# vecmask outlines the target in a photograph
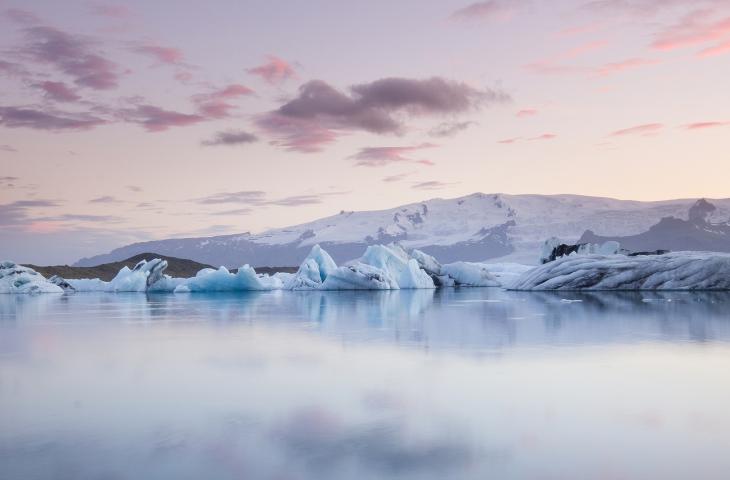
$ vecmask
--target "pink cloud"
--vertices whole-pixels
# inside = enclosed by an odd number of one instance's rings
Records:
[[[610,135],[613,136],[640,135],[648,135],[656,133],[664,128],[664,125],[660,123],[653,123],[649,124],[645,124],[631,127],[615,131]]]
[[[730,35],[730,17],[712,21],[715,11],[707,9],[708,10],[696,10],[683,17],[678,23],[666,28],[658,33],[654,41],[651,46],[656,49],[661,50],[670,50],[709,42],[719,40],[726,36]]]
[[[522,118],[534,116],[538,114],[538,110],[530,108],[529,109],[525,109],[519,110],[516,114],[517,118]]]
[[[544,134],[534,137],[527,139],[531,141],[540,140],[551,140],[557,138],[557,134],[549,133],[544,133]]]
[[[709,121],[705,122],[700,122],[689,124],[684,126],[685,129],[690,130],[700,130],[719,127],[726,126],[730,125],[730,122],[724,121],[726,122],[716,121]]]
[[[164,46],[148,44],[137,47],[134,50],[139,53],[150,56],[162,64],[171,64],[173,65],[182,63],[184,56],[180,49],[172,47],[164,47]]]
[[[63,102],[71,102],[79,100],[81,97],[78,95],[71,89],[62,82],[50,81],[44,81],[37,85],[37,87],[43,90],[46,97],[52,100]]]
[[[422,160],[410,158],[408,155],[416,151],[437,147],[437,145],[429,143],[424,143],[419,145],[411,146],[368,147],[362,149],[356,154],[349,158],[356,160],[356,166],[380,167],[395,163],[413,163],[431,166],[435,164],[429,160]]]
[[[706,48],[698,53],[698,56],[703,57],[708,57],[715,56],[723,54],[730,52],[730,40],[711,47]]]
[[[229,103],[229,99],[234,99],[241,96],[251,95],[255,92],[248,87],[240,84],[232,84],[208,94],[200,94],[192,97],[193,101],[198,105],[199,112],[206,117],[211,118],[224,118],[230,116],[230,110],[235,109],[235,105]]]
[[[509,138],[500,140],[496,143],[505,144],[513,144],[523,139],[520,137],[512,137],[514,138]]]
[[[551,75],[554,74],[582,74],[589,73],[593,70],[588,67],[564,64],[565,61],[579,57],[596,50],[603,48],[609,44],[605,41],[594,41],[585,43],[546,58],[538,60],[525,66],[525,68],[534,73]]]
[[[633,58],[621,61],[609,63],[597,68],[595,73],[601,76],[605,76],[649,65],[658,64],[657,60],[638,58]]]
[[[588,24],[565,28],[556,32],[556,36],[561,37],[567,37],[596,32],[603,28],[604,24],[596,22]]]
[[[253,68],[247,69],[248,73],[259,76],[268,83],[273,84],[280,84],[291,78],[296,78],[297,76],[295,69],[286,61],[273,55],[268,55],[268,62]]]
[[[240,84],[231,84],[212,94],[213,97],[220,98],[233,98],[241,96],[250,95],[254,94],[254,90],[244,85]]]

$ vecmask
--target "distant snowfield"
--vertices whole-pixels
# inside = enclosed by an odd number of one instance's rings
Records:
[[[253,266],[296,266],[315,244],[319,244],[328,251],[334,260],[341,263],[358,257],[367,245],[398,243],[408,249],[418,249],[447,263],[458,261],[482,262],[487,260],[536,264],[540,245],[545,238],[556,236],[569,243],[576,242],[587,229],[598,235],[624,236],[635,235],[645,231],[664,217],[688,218],[688,210],[697,200],[686,199],[651,202],[631,201],[571,195],[516,195],[476,193],[468,196],[452,199],[435,199],[380,211],[345,212],[304,224],[271,230],[260,234],[243,234],[201,238],[173,239],[138,243],[119,248],[108,254],[80,260],[76,266],[89,266],[122,260],[139,253],[150,252],[189,259],[204,263],[234,267],[247,263]],[[730,199],[710,200],[718,209],[712,213],[711,220],[726,222],[730,216]]]

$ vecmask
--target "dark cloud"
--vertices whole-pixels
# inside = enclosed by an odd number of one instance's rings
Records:
[[[309,194],[297,195],[274,199],[269,198],[266,192],[262,191],[240,191],[238,192],[228,192],[220,193],[201,198],[195,199],[196,203],[205,205],[228,204],[234,204],[245,205],[251,207],[276,206],[296,206],[322,203],[324,198],[330,196],[342,195],[349,192],[328,192]],[[231,210],[220,214],[231,214],[239,210]]]
[[[227,131],[219,132],[211,139],[202,141],[202,144],[207,146],[228,145],[236,145],[252,143],[258,141],[258,137],[250,133],[240,130],[229,130]]]
[[[45,97],[51,100],[62,102],[73,102],[82,98],[78,95],[63,82],[51,81],[45,81],[35,85],[39,89],[43,90]]]
[[[172,127],[186,126],[191,125],[205,121],[207,117],[197,114],[189,114],[166,110],[156,106],[148,104],[139,104],[132,107],[119,110],[117,114],[122,120],[143,126],[147,131],[154,132],[164,131]]]
[[[122,201],[112,196],[102,196],[89,200],[89,203],[121,203]]]
[[[433,77],[428,79],[387,78],[352,86],[349,93],[341,92],[322,80],[313,80],[302,85],[297,96],[274,111],[261,116],[256,120],[259,127],[278,138],[275,143],[291,149],[306,152],[317,151],[325,144],[330,142],[346,131],[363,131],[376,134],[403,134],[407,128],[403,121],[403,116],[413,117],[457,114],[478,109],[484,106],[510,100],[506,93],[492,89],[478,90],[466,84],[447,80],[439,77]]]
[[[96,2],[88,4],[88,9],[91,14],[101,16],[118,19],[124,19],[132,16],[132,12],[128,7],[124,5],[105,3],[99,3]]]
[[[512,17],[518,7],[522,6],[525,0],[485,0],[487,1],[476,2],[468,5],[453,12],[450,18],[453,20],[463,21],[482,20],[506,20]]]
[[[467,129],[471,126],[477,124],[477,122],[471,121],[465,121],[463,122],[444,122],[429,130],[428,134],[433,137],[451,137]]]
[[[407,173],[403,173],[385,177],[383,178],[383,182],[389,183],[398,182],[403,180],[408,177],[412,175],[417,172],[405,172]]]
[[[143,189],[141,187],[133,185],[128,185],[126,188],[131,191],[134,192],[138,193],[143,191]]]
[[[250,208],[242,208],[240,209],[236,209],[217,212],[213,212],[212,215],[221,215],[219,216],[232,215],[236,216],[239,215],[246,215],[250,214],[254,212],[254,209]]]
[[[198,203],[203,204],[221,204],[238,203],[255,205],[259,205],[266,199],[266,192],[262,191],[238,191],[240,192],[235,192],[214,194],[197,200]]]
[[[411,158],[407,155],[415,151],[437,147],[437,145],[427,143],[413,146],[365,147],[349,158],[356,160],[356,165],[360,166],[377,167],[386,166],[393,163],[415,163],[425,165],[433,165],[433,162],[429,160]]]
[[[61,214],[63,215],[39,217],[33,219],[34,221],[53,222],[97,222],[118,223],[123,221],[124,219],[116,216],[100,215],[72,214]]]
[[[455,183],[449,183],[438,181],[426,181],[422,182],[418,182],[411,185],[413,189],[424,190],[435,190],[444,188],[450,186],[455,185]]]
[[[88,113],[79,113],[63,112],[47,109],[38,109],[34,107],[0,106],[0,124],[8,128],[29,128],[41,130],[61,131],[62,130],[88,130],[108,122],[103,119],[92,115]]]
[[[0,75],[11,77],[17,76],[20,77],[25,77],[29,75],[28,71],[20,64],[3,60],[0,60]]]
[[[22,9],[16,8],[12,8],[5,10],[4,15],[10,20],[16,23],[24,25],[29,25],[36,24],[40,22],[40,18],[34,13],[30,11]]]
[[[0,145],[0,151],[8,152],[12,153],[16,153],[18,150],[10,145],[4,144],[2,145]]]
[[[267,205],[288,206],[296,206],[303,205],[318,204],[322,202],[323,194],[313,194],[311,195],[301,195],[285,197],[280,199],[272,200],[266,202]]]
[[[79,35],[73,35],[49,26],[33,26],[24,29],[25,37],[25,45],[17,50],[17,54],[37,62],[53,66],[62,72],[72,77],[77,85],[99,90],[116,88],[120,77],[119,68],[117,64],[109,60],[97,51],[95,42],[87,37]]]
[[[55,201],[48,200],[24,200],[6,204],[0,204],[0,225],[7,226],[18,226],[28,223],[30,219],[30,210],[36,208],[41,208],[56,207],[60,205]]]
[[[17,185],[16,184],[19,179],[19,177],[11,176],[0,176],[0,187],[7,188],[13,188]]]

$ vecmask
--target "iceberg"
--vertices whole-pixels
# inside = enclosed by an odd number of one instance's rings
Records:
[[[443,265],[441,270],[443,274],[454,281],[455,286],[488,287],[496,287],[501,286],[500,282],[492,275],[484,264],[468,262],[456,262]]]
[[[381,290],[419,288],[435,288],[434,282],[426,272],[419,268],[418,262],[410,257],[403,249],[396,245],[373,245],[368,247],[361,258],[343,266],[338,267],[330,255],[319,246],[315,245],[296,273],[286,282],[285,288],[295,290],[317,289],[322,290],[341,290],[364,289]]]
[[[0,263],[0,294],[25,294],[48,293],[63,293],[64,289],[48,280],[41,274],[30,268],[22,266],[10,261],[4,261]]]
[[[318,245],[314,245],[308,255],[302,263],[295,274],[284,274],[278,273],[274,275],[280,278],[284,275],[284,284],[286,289],[293,290],[321,289],[326,278],[337,269],[337,265],[328,253]]]
[[[606,255],[593,254],[585,255],[570,255],[539,266],[523,274],[507,288],[514,290],[730,290],[730,254],[707,252],[673,252],[664,254],[646,256]]]
[[[546,240],[543,243],[539,260],[539,264],[544,264],[569,255],[588,255],[593,254],[610,255],[617,254],[622,252],[619,242],[615,241],[607,241],[601,244],[585,243],[581,243],[573,245],[564,243],[556,237],[551,237]]]
[[[437,286],[462,286],[489,287],[500,286],[500,282],[491,274],[487,266],[481,263],[467,262],[458,262],[442,265],[433,257],[419,250],[414,249],[411,253],[412,258],[416,260],[422,270],[426,272]]]
[[[480,263],[460,262],[442,265],[433,257],[417,250],[408,252],[397,244],[368,246],[362,257],[339,267],[329,254],[318,245],[314,245],[295,274],[279,272],[270,275],[257,273],[253,267],[246,264],[233,273],[225,267],[202,269],[192,278],[174,278],[164,273],[168,265],[163,259],[142,260],[132,268],[123,267],[110,282],[99,279],[64,279],[55,275],[50,281],[33,272],[48,291],[63,292],[169,292],[179,293],[284,290],[345,290],[360,289],[375,290],[430,289],[445,286],[501,286],[499,278],[491,274],[489,265]]]
[[[224,292],[274,290],[283,288],[283,281],[277,277],[264,274],[257,274],[254,269],[247,264],[238,269],[235,274],[222,266],[218,269],[204,269],[198,272],[195,277],[187,279],[179,279],[169,278],[152,286],[151,291],[172,291],[176,293],[191,292]]]
[[[152,286],[158,286],[155,290],[165,290],[160,288],[170,277],[163,274],[168,265],[166,260],[154,259],[149,261],[143,260],[138,263],[131,269],[125,265],[110,282],[106,282],[99,279],[71,279],[65,280],[58,277],[59,281],[63,281],[70,285],[75,291],[84,292],[94,291],[99,292],[145,292],[149,290],[153,290]]]

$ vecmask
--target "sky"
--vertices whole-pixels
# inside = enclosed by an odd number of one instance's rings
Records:
[[[730,161],[730,0],[490,0],[473,3],[461,0],[280,1],[274,0],[169,0],[116,2],[37,0],[0,0],[0,257],[22,262],[67,263],[136,241],[252,232],[301,223],[347,210],[375,210],[437,197],[451,198],[476,192],[575,194],[642,200],[703,197],[726,198]]]

